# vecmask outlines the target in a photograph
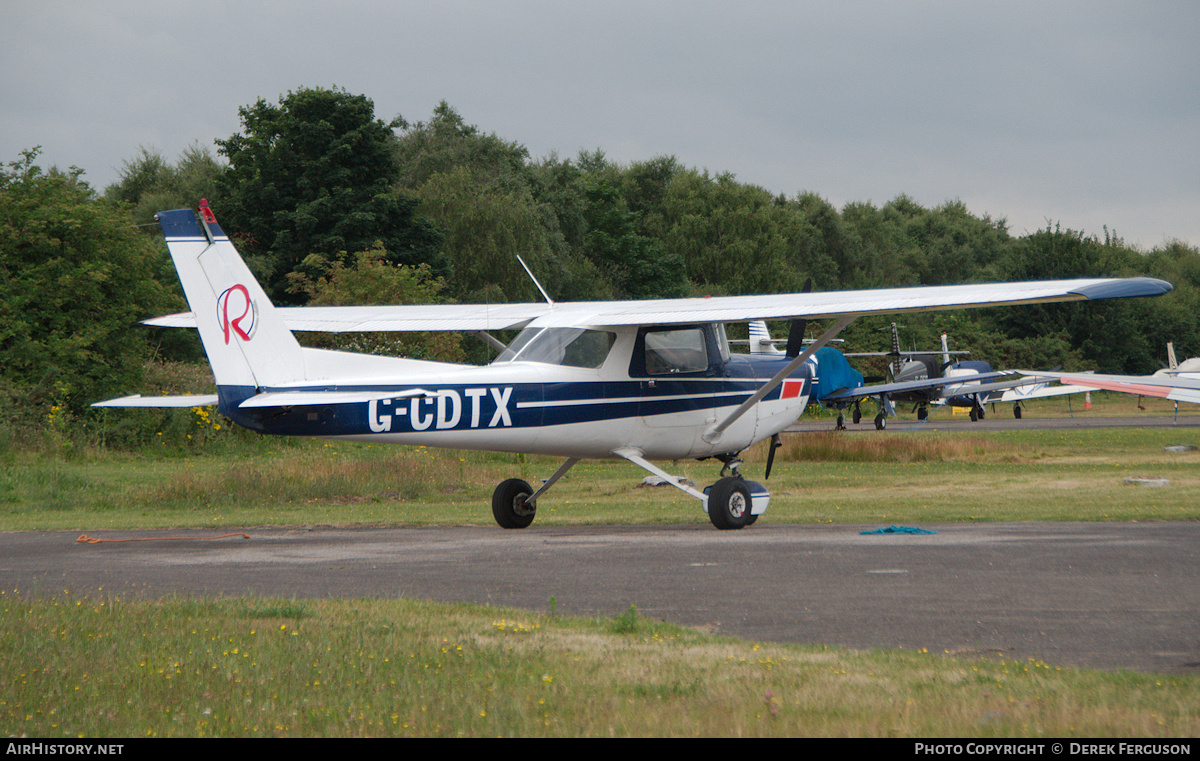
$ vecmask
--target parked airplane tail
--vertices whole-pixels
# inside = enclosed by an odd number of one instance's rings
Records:
[[[196,325],[218,386],[260,389],[303,380],[305,376],[303,350],[239,255],[229,238],[220,228],[206,201],[201,201],[199,217],[190,209],[160,212],[156,217],[162,228],[189,305],[196,316]]]
[[[748,329],[750,353],[760,355],[775,355],[782,356],[783,352],[776,348],[765,321],[758,320],[748,323]]]

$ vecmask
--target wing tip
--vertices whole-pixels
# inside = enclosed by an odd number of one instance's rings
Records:
[[[1147,277],[1134,277],[1112,280],[1108,280],[1080,287],[1072,292],[1089,299],[1105,299],[1161,296],[1171,291],[1174,287],[1169,283],[1159,279]]]

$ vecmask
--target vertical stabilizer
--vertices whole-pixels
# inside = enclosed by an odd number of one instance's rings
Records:
[[[774,345],[765,321],[758,320],[748,323],[748,330],[750,353],[758,355],[784,355]]]
[[[227,236],[220,228],[206,201],[202,201],[199,216],[190,209],[161,212],[155,216],[163,230],[169,250],[191,309],[218,386],[271,387],[304,380],[303,350],[282,320]]]

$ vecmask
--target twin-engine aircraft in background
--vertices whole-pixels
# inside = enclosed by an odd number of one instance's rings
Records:
[[[1170,284],[1149,278],[1107,279],[908,288],[871,291],[600,302],[354,307],[274,308],[205,203],[198,214],[187,209],[157,214],[192,313],[150,322],[161,325],[195,325],[215,375],[218,393],[209,397],[125,397],[99,405],[149,407],[215,404],[231,421],[264,434],[307,436],[549,455],[565,458],[561,466],[536,489],[520,479],[504,480],[493,492],[494,519],[504,528],[524,528],[533,521],[538,501],[582,458],[626,459],[696,498],[718,529],[738,529],[752,522],[768,508],[768,491],[741,475],[739,453],[756,442],[774,438],[801,415],[819,378],[819,366],[809,360],[858,315],[1158,295],[1170,291]],[[301,347],[291,331],[490,331],[520,328],[521,332],[489,366],[472,366]],[[834,322],[815,342],[781,357],[731,354],[723,324],[763,319],[796,321],[821,318]],[[703,492],[664,472],[654,461],[715,458],[723,464],[720,478]]]
[[[979,360],[952,359],[956,355],[970,352],[949,350],[947,333],[941,333],[941,351],[901,352],[897,326],[891,325],[893,350],[887,354],[850,354],[846,356],[888,356],[894,358],[889,366],[892,376],[891,383],[867,386],[832,397],[826,401],[832,404],[853,404],[856,424],[859,416],[858,405],[863,398],[873,397],[879,401],[880,411],[875,420],[876,429],[885,428],[887,416],[894,414],[893,404],[897,402],[913,403],[918,421],[927,419],[929,404],[968,408],[971,421],[984,420],[986,404],[1013,402],[1014,417],[1022,417],[1021,403],[1031,399],[1085,392],[1088,388],[1048,382],[1050,378],[1024,377],[1015,370],[996,370],[987,362]]]
[[[897,402],[913,403],[918,420],[927,419],[929,404],[969,408],[971,421],[984,419],[986,404],[1012,402],[1016,418],[1021,418],[1021,403],[1030,399],[1086,392],[1088,387],[1057,384],[1047,378],[1021,377],[1017,371],[995,371],[988,362],[951,359],[970,352],[949,350],[947,334],[942,334],[940,351],[901,351],[897,324],[891,323],[892,350],[888,352],[856,352],[843,354],[829,347],[819,350],[816,357],[823,382],[814,389],[813,402],[839,410],[851,409],[853,423],[858,424],[862,418],[861,401],[872,397],[879,406],[873,423],[879,431],[886,427],[887,417],[895,415],[894,406]],[[847,359],[865,357],[889,358],[888,369],[890,382],[865,386],[863,376],[849,366]],[[779,355],[783,353],[774,345],[780,342],[771,338],[765,322],[757,321],[749,324],[749,345],[752,353]],[[837,429],[844,429],[844,415],[838,414]]]

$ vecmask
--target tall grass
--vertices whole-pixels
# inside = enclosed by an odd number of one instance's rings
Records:
[[[775,457],[780,461],[855,462],[881,462],[898,463],[966,461],[1024,462],[1031,459],[1032,452],[1027,447],[993,437],[955,434],[926,434],[918,436],[896,435],[847,435],[833,430],[786,436]]]
[[[335,524],[424,523],[491,524],[491,490],[504,479],[518,475],[533,484],[553,473],[560,459],[327,441],[253,438],[216,454],[118,453],[96,449],[70,458],[24,453],[0,459],[0,530],[133,528]],[[1200,450],[1167,452],[1165,444],[1200,445],[1200,429],[1192,428],[993,432],[966,434],[926,432],[810,433],[786,435],[768,485],[773,495],[768,522],[848,522],[976,520],[1175,520],[1200,518]],[[695,500],[669,487],[638,488],[645,473],[627,462],[581,462],[539,502],[538,525],[704,523],[707,519]],[[710,461],[682,461],[666,467],[700,485],[715,481],[718,468]],[[744,453],[746,476],[761,480],[767,449],[763,444]],[[1128,476],[1165,477],[1169,487],[1149,490],[1125,485]]]
[[[477,472],[468,467],[466,457],[456,452],[434,452],[423,447],[387,447],[386,457],[357,448],[326,443],[267,457],[232,460],[220,468],[186,472],[160,484],[147,487],[145,500],[166,506],[258,504],[291,504],[320,501],[336,504],[351,504],[375,500],[400,501],[419,499],[434,493],[449,493],[479,481]]]

